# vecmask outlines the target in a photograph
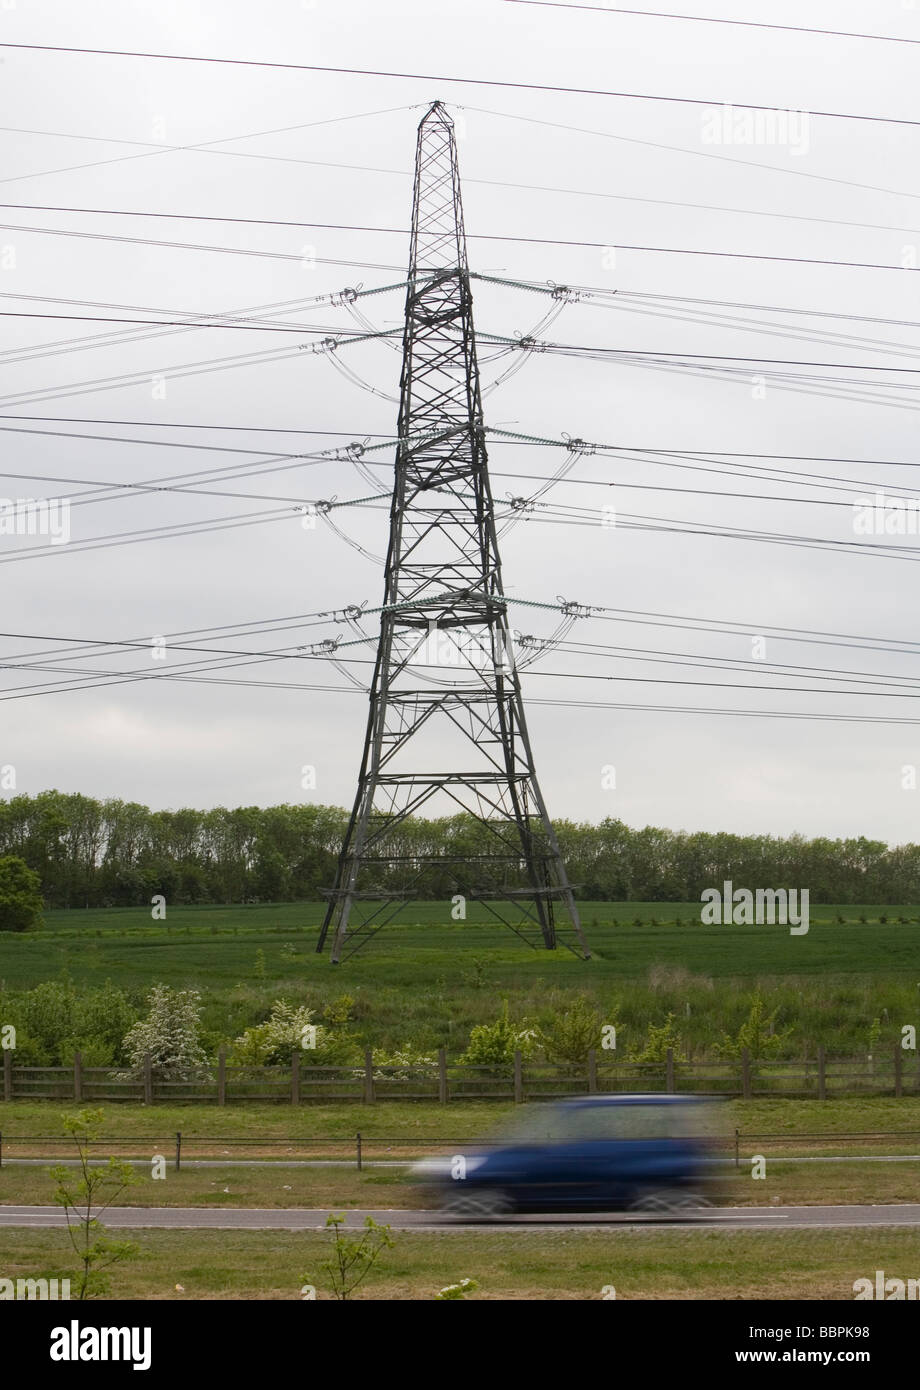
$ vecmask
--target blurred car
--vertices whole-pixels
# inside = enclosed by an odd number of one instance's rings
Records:
[[[411,1170],[415,1180],[431,1189],[445,1214],[473,1219],[496,1218],[517,1211],[545,1212],[625,1210],[678,1216],[714,1204],[716,1165],[708,1132],[714,1128],[706,1098],[656,1094],[652,1095],[591,1095],[527,1107],[515,1117],[509,1132],[494,1145],[447,1157],[423,1159]]]

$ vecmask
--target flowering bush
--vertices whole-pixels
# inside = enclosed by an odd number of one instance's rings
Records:
[[[461,1300],[474,1291],[479,1287],[477,1281],[465,1277],[459,1283],[448,1286],[440,1290],[434,1297],[438,1300]]]
[[[201,996],[197,990],[176,991],[163,984],[153,985],[148,997],[148,1013],[131,1028],[123,1040],[123,1047],[130,1061],[130,1070],[122,1075],[122,1079],[136,1080],[142,1076],[146,1057],[150,1056],[153,1075],[159,1080],[192,1081],[210,1079],[210,1070],[199,1037],[201,1007]]]
[[[324,1065],[349,1065],[355,1060],[356,1046],[352,1035],[343,1030],[336,1031],[312,1022],[315,1011],[306,1006],[297,1006],[284,999],[274,1001],[269,1019],[248,1029],[234,1041],[230,1057],[231,1064],[245,1066],[288,1065],[294,1052],[300,1053],[302,1061]]]
[[[373,1053],[374,1079],[392,1078],[401,1080],[430,1079],[436,1074],[437,1060],[433,1055],[420,1053],[408,1046],[388,1053],[381,1049],[374,1049]]]

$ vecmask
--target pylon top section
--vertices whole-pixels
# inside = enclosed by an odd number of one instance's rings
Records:
[[[467,259],[456,151],[454,124],[441,101],[434,101],[420,123],[418,129],[409,276],[413,283],[417,275],[449,270],[467,272]]]

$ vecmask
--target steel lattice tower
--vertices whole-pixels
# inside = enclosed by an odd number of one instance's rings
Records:
[[[441,102],[434,102],[418,128],[396,464],[381,625],[359,784],[317,948],[321,952],[331,928],[333,964],[360,947],[414,897],[420,876],[435,870],[441,894],[485,903],[496,918],[533,943],[553,950],[558,940],[588,958],[575,901],[535,773],[503,591],[485,443],[454,127]],[[419,844],[409,818],[425,806],[428,814],[469,812],[476,830],[458,819],[447,850]]]

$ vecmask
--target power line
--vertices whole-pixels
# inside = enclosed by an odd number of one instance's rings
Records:
[[[210,320],[199,321],[183,319],[142,319],[113,316],[56,314],[28,311],[0,311],[0,317],[79,322],[91,322],[118,323],[139,326],[186,327],[192,329],[215,329],[233,331],[245,331],[265,333],[287,333],[291,334],[318,333],[330,334],[340,337],[356,336],[367,337],[366,332],[349,327],[320,325],[243,324]]]
[[[719,17],[680,14],[563,2],[563,0],[505,0],[506,3],[528,4],[532,6],[599,13],[619,14],[629,16],[732,26],[784,32],[828,36],[913,45],[920,44],[920,39],[897,36],[890,36],[854,31],[847,31],[723,18]]]
[[[82,424],[111,425],[160,429],[208,430],[268,434],[302,434],[353,439],[357,436],[397,441],[395,436],[363,430],[321,430],[298,427],[257,426],[207,422],[122,419],[99,417],[69,417],[2,413],[0,420],[9,419]],[[758,451],[726,451],[714,449],[698,450],[662,446],[597,444],[590,447],[613,454],[620,453],[674,454],[680,457],[708,456],[715,455],[728,458],[752,458],[878,466],[919,466],[904,461],[853,456],[804,455]],[[486,432],[523,445],[564,448],[570,441],[515,433],[495,426],[486,426]]]
[[[712,160],[720,164],[734,164],[749,169],[762,171],[867,191],[916,200],[920,198],[920,192],[891,188],[817,173],[811,170],[778,166],[744,158],[664,143],[597,129],[573,126],[543,119],[483,108],[465,106],[460,109],[564,132],[590,136],[691,157]]]
[[[817,265],[838,268],[878,270],[900,273],[916,273],[920,267],[905,267],[882,263],[798,256],[784,256],[761,253],[748,253],[681,247],[665,247],[652,245],[502,234],[470,233],[467,239],[517,244],[557,246],[584,249],[692,256],[786,264]],[[174,249],[235,255],[302,263],[304,256],[287,253],[109,234],[1,223],[2,230]],[[407,236],[404,229],[353,224],[318,224],[302,223],[304,227],[314,226],[340,230]],[[402,268],[390,264],[337,260],[315,257],[316,263],[397,272]]]
[[[272,61],[180,54],[171,54],[57,45],[26,44],[5,42],[0,44],[0,48],[97,56],[137,58],[151,60],[265,68],[269,69],[420,81],[444,81],[461,85],[593,96],[709,107],[733,106],[745,110],[780,113],[788,113],[788,108],[745,102],[726,102],[724,98],[691,98],[662,94],[642,93],[494,79],[459,77],[446,74],[417,73],[323,65],[294,64]],[[830,111],[810,111],[809,115],[831,119],[841,119],[913,127],[920,126],[920,121],[872,114]]]
[[[64,173],[74,172],[173,153],[200,153],[290,162],[279,157],[234,151],[218,150],[215,146],[291,131],[417,109],[418,103],[412,105],[369,112],[363,112],[285,127],[246,133],[242,135],[181,146],[160,145],[153,142],[127,140],[114,137],[99,137],[77,134],[71,131],[39,131],[6,126],[0,127],[5,132],[35,135],[57,138],[77,139],[89,142],[126,145],[143,147],[143,153],[87,162],[74,166],[66,166],[0,178],[0,184],[29,180]]]
[[[917,229],[897,225],[822,217],[766,209],[742,208],[719,204],[704,204],[675,199],[652,198],[598,190],[539,185],[506,180],[466,177],[463,183],[525,191],[638,203],[659,207],[678,207],[686,209],[809,223],[872,230],[881,230],[916,235]],[[0,202],[0,208],[102,216],[139,217],[156,219],[213,222],[225,224],[339,230],[365,230],[361,228],[287,219],[177,213],[130,209],[93,208],[65,205],[38,205]],[[285,162],[292,162],[306,165],[410,177],[411,171],[325,161],[285,158]],[[239,157],[273,160],[278,156],[211,150],[199,152]],[[754,168],[775,167],[742,160]],[[668,147],[679,151],[681,147]]]

